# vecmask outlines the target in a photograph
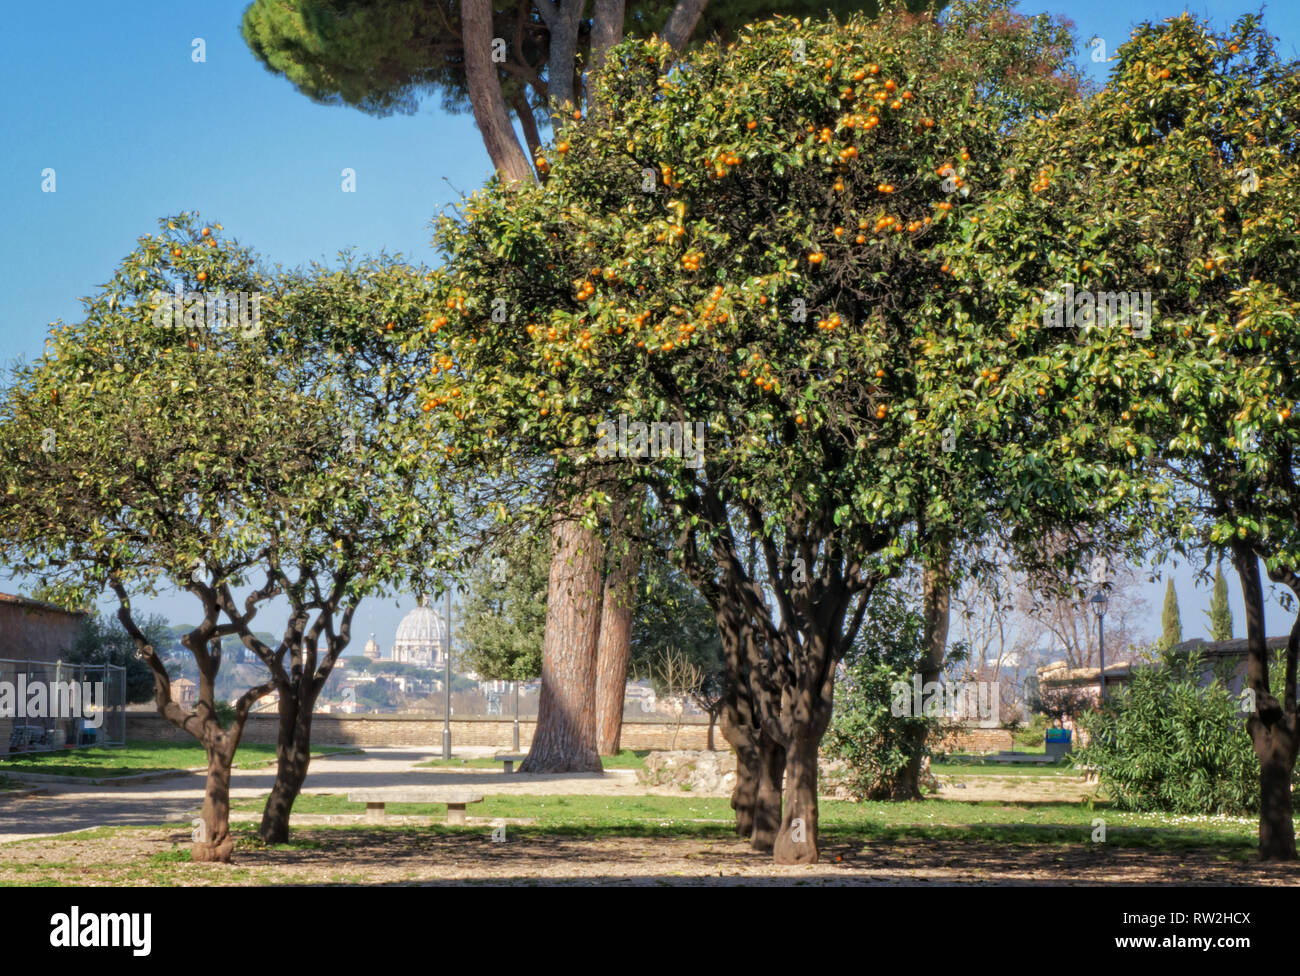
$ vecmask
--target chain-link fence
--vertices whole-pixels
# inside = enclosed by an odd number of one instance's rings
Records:
[[[126,702],[126,669],[120,666],[0,659],[0,755],[93,746],[125,746]]]

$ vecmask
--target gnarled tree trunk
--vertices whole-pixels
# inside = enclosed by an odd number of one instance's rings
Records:
[[[766,733],[760,731],[758,739],[758,776],[754,807],[751,846],[754,850],[766,852],[773,851],[782,826],[783,810],[783,785],[786,781],[787,771],[787,749]]]
[[[314,700],[303,708],[296,695],[286,693],[282,690],[279,705],[279,724],[277,736],[277,768],[276,777],[265,807],[258,835],[266,844],[281,844],[288,841],[292,807],[302,788],[310,765],[311,747],[311,729]]]
[[[1233,546],[1233,562],[1240,579],[1245,607],[1248,650],[1248,681],[1255,698],[1255,709],[1247,721],[1247,729],[1261,767],[1259,845],[1260,859],[1267,861],[1288,861],[1297,859],[1291,783],[1298,748],[1296,702],[1296,663],[1300,653],[1300,617],[1293,625],[1287,647],[1284,700],[1280,701],[1271,693],[1268,677],[1269,658],[1264,620],[1264,602],[1257,553],[1247,544],[1237,541]],[[1300,594],[1300,581],[1291,574],[1280,572],[1274,577],[1287,580]]]
[[[193,835],[191,857],[194,862],[217,862],[228,863],[231,859],[234,843],[229,830],[229,790],[234,749],[225,747],[224,735],[204,744],[208,762],[204,797],[199,820]]]
[[[780,864],[810,864],[818,861],[818,756],[820,741],[829,722],[829,711],[809,702],[814,721],[797,723],[785,754],[785,776],[784,801],[780,826],[773,848],[774,862]]]

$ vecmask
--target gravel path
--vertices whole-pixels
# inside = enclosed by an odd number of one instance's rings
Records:
[[[441,757],[441,748],[386,747],[368,748],[361,754],[328,755],[313,759],[303,793],[345,793],[348,789],[399,786],[461,786],[486,794],[681,795],[679,791],[646,787],[637,783],[634,770],[611,770],[603,774],[505,775],[502,769],[417,769],[416,764]],[[200,772],[133,786],[50,786],[43,795],[15,798],[0,793],[0,843],[107,826],[139,826],[188,821],[202,804],[205,776]],[[274,766],[232,772],[231,799],[259,797],[270,791],[274,778]],[[457,758],[489,756],[498,750],[486,747],[466,747],[456,751]]]

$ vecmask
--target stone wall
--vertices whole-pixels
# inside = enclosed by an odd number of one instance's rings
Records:
[[[944,730],[939,738],[931,744],[932,750],[936,753],[986,754],[1012,750],[1013,746],[1012,732],[1002,728],[951,727]]]
[[[417,715],[317,714],[313,719],[312,742],[318,745],[401,746],[441,747],[443,719]],[[465,717],[451,720],[452,745],[488,746],[508,751],[512,744],[512,719]],[[667,750],[673,746],[675,723],[661,721],[625,720],[622,725],[622,748]],[[153,712],[127,712],[126,740],[169,741],[192,741],[190,736]],[[279,718],[275,713],[250,715],[243,738],[245,742],[275,744]],[[707,743],[707,723],[685,719],[676,734],[676,749],[704,749]],[[520,748],[526,751],[530,746],[535,720],[520,718]],[[729,748],[715,728],[715,745],[720,749]]]

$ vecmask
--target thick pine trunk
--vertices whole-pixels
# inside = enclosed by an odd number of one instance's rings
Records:
[[[601,547],[599,537],[572,518],[558,522],[552,530],[552,548],[543,654],[542,683],[536,729],[528,756],[519,769],[525,773],[602,772],[596,739],[595,694],[596,662],[603,591],[601,583]]]
[[[293,806],[305,781],[310,762],[310,744],[312,713],[311,707],[300,708],[295,696],[282,694],[279,706],[279,725],[277,737],[277,767],[276,778],[266,804],[259,830],[259,837],[267,844],[281,844],[288,842],[290,818]]]
[[[465,0],[461,5],[462,33],[467,83],[473,115],[495,169],[507,181],[530,181],[534,178],[532,168],[518,141],[501,87],[496,67],[490,58],[493,38],[493,12],[490,0]]]
[[[553,113],[570,110],[581,107],[578,103],[580,95],[575,89],[576,71],[576,58],[579,39],[580,24],[586,0],[557,0],[553,3],[544,0],[539,6],[549,31],[549,49],[547,69],[547,81],[552,103],[550,107]]]
[[[804,723],[799,723],[795,728],[791,744],[786,751],[784,805],[780,828],[773,850],[775,864],[815,864],[818,859],[818,805],[817,790],[818,776],[817,759],[821,735]]]
[[[675,51],[681,51],[693,32],[709,0],[678,0],[660,35]]]
[[[604,583],[597,657],[596,696],[598,752],[602,755],[614,755],[619,752],[630,652],[631,635],[636,598],[635,589],[640,557],[640,544],[634,537],[641,508],[640,498],[629,504],[616,504],[612,516],[610,549],[616,561],[607,574]]]
[[[204,799],[192,849],[192,861],[230,863],[234,844],[229,829],[229,789],[233,756],[233,750],[228,750],[221,741],[215,744],[205,744],[208,762]]]

